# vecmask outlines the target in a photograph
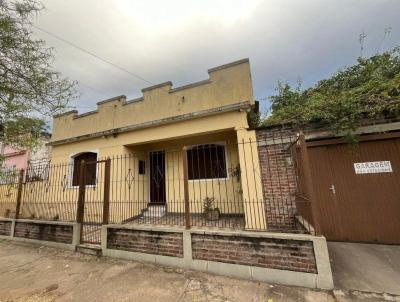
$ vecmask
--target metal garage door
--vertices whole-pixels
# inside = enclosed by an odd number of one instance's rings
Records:
[[[338,143],[334,141],[308,143],[308,148],[313,182],[317,199],[317,212],[321,230],[328,240],[363,242],[371,242],[393,244],[400,244],[400,137],[396,134],[386,135],[391,138],[381,139],[385,136],[371,136],[370,140],[362,141],[356,146],[350,146],[345,143]]]

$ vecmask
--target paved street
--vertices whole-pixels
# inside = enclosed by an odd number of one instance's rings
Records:
[[[234,279],[178,269],[107,258],[99,258],[51,248],[0,240],[0,301],[116,301],[165,302],[208,301],[212,302],[221,301],[241,301],[245,302],[254,301],[272,302],[283,301],[287,302],[298,301],[332,302],[337,301],[397,301],[393,296],[380,296],[358,292],[326,291],[311,290],[302,288],[282,286]]]

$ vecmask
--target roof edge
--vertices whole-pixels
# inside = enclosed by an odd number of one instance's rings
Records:
[[[239,60],[225,64],[215,67],[208,69],[208,73],[214,72],[220,70],[232,67],[238,65],[246,63],[249,63],[249,58],[245,58],[240,60]]]
[[[251,108],[251,101],[244,101],[239,103],[226,105],[209,109],[204,110],[161,119],[157,120],[150,121],[138,124],[134,124],[122,127],[110,129],[98,132],[86,134],[82,135],[49,142],[47,145],[51,146],[58,145],[100,137],[109,135],[113,135],[132,131],[147,128],[169,124],[188,120],[201,117],[215,115],[221,113],[247,109]]]

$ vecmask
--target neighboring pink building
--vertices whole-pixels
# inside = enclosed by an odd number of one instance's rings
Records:
[[[0,146],[0,152],[4,158],[3,167],[7,169],[18,169],[16,170],[22,169],[27,170],[29,163],[41,162],[44,159],[50,159],[51,155],[51,150],[49,146],[46,146],[50,139],[50,134],[43,134],[39,147],[33,151],[29,150],[22,150],[8,146]]]
[[[5,146],[2,151],[2,154],[5,158],[2,166],[8,169],[22,169],[26,170],[28,166],[28,162],[30,157],[30,153],[29,150],[18,150],[18,149],[7,146]]]

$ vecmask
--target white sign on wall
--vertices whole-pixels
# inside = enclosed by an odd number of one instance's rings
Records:
[[[378,173],[382,173],[393,172],[390,161],[374,161],[376,162],[372,162],[354,163],[355,174],[359,174]]]

